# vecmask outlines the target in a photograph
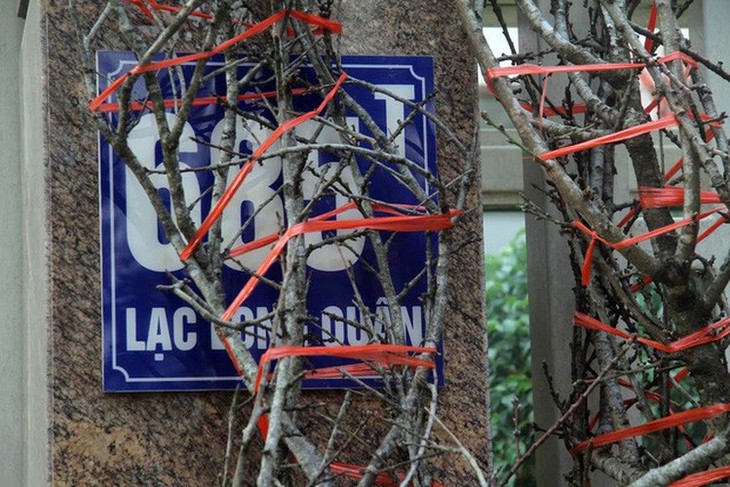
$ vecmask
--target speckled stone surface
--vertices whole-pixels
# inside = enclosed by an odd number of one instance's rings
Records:
[[[344,24],[341,53],[378,54],[429,55],[435,58],[436,114],[464,141],[470,141],[474,133],[474,112],[478,100],[475,62],[471,55],[457,15],[450,1],[408,0],[345,0],[335,16]],[[466,215],[455,232],[454,240],[460,243],[452,261],[450,276],[449,315],[446,320],[444,352],[446,385],[439,394],[439,414],[447,426],[484,466],[488,429],[486,407],[486,347],[483,322],[484,288],[481,219],[478,177],[465,207],[474,210]],[[476,484],[472,473],[458,456],[445,455],[440,459],[440,471],[434,477],[450,486]],[[440,133],[437,140],[437,156],[440,175],[447,181],[456,176],[463,165],[462,157]],[[444,442],[450,442],[445,435],[439,434]]]
[[[51,365],[49,375],[52,480],[55,485],[215,485],[222,466],[231,393],[179,393],[106,395],[101,392],[100,272],[96,130],[86,112],[87,101],[79,66],[76,35],[66,0],[48,0],[45,5],[49,170],[48,177],[49,192],[51,321],[49,331]],[[341,52],[357,54],[432,54],[436,59],[437,112],[464,141],[472,139],[476,98],[475,64],[467,53],[467,43],[449,2],[405,0],[344,1],[332,15],[344,23]],[[483,320],[483,261],[481,253],[481,214],[476,183],[467,207],[474,209],[462,221],[456,239],[467,243],[459,247],[452,266],[453,287],[445,336],[446,386],[442,389],[440,414],[448,426],[480,460],[485,457],[487,433]],[[380,406],[372,401],[360,401],[347,421],[353,425],[365,423],[363,439],[386,426],[377,415]],[[473,479],[464,463],[454,456],[442,458],[436,477],[447,485],[470,485]],[[305,393],[323,411],[336,415],[343,393]],[[451,162],[460,156],[439,136],[438,151],[440,170],[447,177],[455,175]],[[358,443],[346,455],[352,462],[367,462],[366,447]],[[97,2],[80,2],[89,13],[80,20],[88,25],[96,15]],[[112,36],[104,36],[107,49],[124,49]],[[326,441],[328,430],[321,427],[320,439]],[[316,414],[302,420],[316,422]]]

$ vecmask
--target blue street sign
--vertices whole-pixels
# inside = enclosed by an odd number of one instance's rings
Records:
[[[233,389],[240,381],[221,343],[210,326],[187,303],[156,286],[170,283],[168,272],[183,279],[183,265],[162,230],[155,213],[138,181],[101,136],[99,142],[100,181],[104,392],[206,390]],[[322,246],[312,252],[308,260],[308,313],[314,319],[306,326],[311,345],[362,345],[384,336],[389,313],[381,286],[367,267],[376,265],[372,247],[365,237],[357,237],[345,247]],[[271,158],[257,164],[222,216],[222,230],[225,240],[236,246],[279,231],[284,222],[283,199],[277,190],[281,184],[281,159]],[[428,246],[436,242],[422,233],[381,233],[390,246],[389,260],[396,290],[418,279],[401,304],[405,334],[410,345],[422,345],[427,317],[421,301],[427,288],[424,270]],[[393,57],[351,56],[341,59],[346,73],[355,78],[365,80],[416,103],[427,100],[433,89],[433,60],[428,57]],[[186,170],[219,163],[224,110],[216,103],[195,106],[181,136],[180,167]],[[256,359],[270,346],[269,327],[279,291],[262,283],[234,316],[234,321],[261,321],[241,336]],[[421,114],[414,115],[411,124],[394,139],[402,155],[435,175],[435,137],[433,125]],[[363,106],[383,131],[394,134],[400,122],[413,114],[409,105],[350,83],[343,88]],[[246,100],[239,105],[253,116],[239,119],[236,146],[241,153],[249,153],[272,132],[273,119],[267,105],[276,103],[272,100]],[[143,166],[152,171],[162,164],[162,154],[154,116],[147,111],[136,111],[138,119],[129,134],[129,147]],[[210,210],[213,176],[207,171],[185,171],[182,177],[187,201],[194,204],[191,217],[198,226]],[[381,201],[410,204],[420,203],[389,171],[381,167],[371,171],[368,196]],[[238,263],[227,262],[222,271],[229,303],[249,277],[243,269],[256,269],[271,248],[266,247],[241,256]],[[136,65],[136,57],[130,52],[98,52],[99,92],[115,78]],[[158,72],[165,99],[175,99],[183,92],[194,67],[191,63],[178,69]],[[304,173],[304,191],[314,194],[319,174],[335,168],[335,156],[322,152],[308,155],[317,170]],[[316,143],[340,143],[336,131],[309,121],[296,129],[297,136],[316,139]],[[214,97],[226,94],[223,74],[209,77],[197,97]],[[347,203],[347,196],[334,192],[316,203],[314,216]],[[305,388],[353,387],[353,381],[340,378],[305,380]],[[321,94],[303,94],[295,97],[295,110],[305,112],[321,103]],[[150,173],[161,199],[169,206],[169,189],[165,174]],[[323,357],[306,362],[314,367],[329,367],[351,362]],[[346,113],[346,122],[367,137],[372,134],[354,114]],[[261,92],[274,90],[269,74],[261,72],[256,79]],[[141,79],[132,92],[134,100],[145,100],[146,90]],[[307,244],[314,244],[337,233],[307,234]],[[223,65],[223,59],[213,58],[206,69],[211,73]],[[276,264],[266,277],[280,282],[281,271]],[[357,158],[362,172],[366,173],[373,163],[364,158]],[[340,176],[346,182],[354,176],[346,169]],[[431,194],[426,178],[420,178],[420,185]],[[240,227],[251,218],[252,222],[239,236]],[[252,66],[243,64],[239,67],[241,76]],[[174,107],[169,110],[168,121],[174,123]],[[235,176],[238,166],[229,169],[229,180]],[[110,112],[109,117],[115,124],[118,114]],[[354,212],[339,218],[358,218]],[[432,102],[425,102],[425,108],[432,111]],[[303,76],[314,76],[304,67]],[[440,377],[441,359],[436,359]],[[375,379],[364,381],[377,385]]]

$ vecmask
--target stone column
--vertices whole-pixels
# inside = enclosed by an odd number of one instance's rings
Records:
[[[48,279],[48,298],[28,292],[29,322],[37,328],[27,342],[44,353],[41,358],[27,358],[35,366],[34,390],[48,392],[34,407],[50,404],[47,415],[35,410],[30,421],[35,432],[47,432],[29,438],[29,448],[38,449],[38,462],[45,462],[42,452],[47,441],[50,445],[49,467],[54,484],[214,485],[221,468],[227,434],[226,421],[231,393],[102,394],[101,388],[99,223],[96,132],[86,111],[87,99],[80,73],[77,39],[66,0],[51,0],[30,5],[37,14],[33,26],[44,33],[39,51],[45,76],[29,81],[29,93],[42,87],[46,110],[43,119],[34,126],[37,136],[26,132],[28,157],[42,149],[41,133],[48,149],[33,167],[46,169],[38,178],[30,174],[25,184],[38,196],[36,184],[42,184],[48,199],[28,230],[43,237],[31,245],[35,254],[29,265],[40,265]],[[439,114],[465,141],[472,139],[476,101],[475,66],[458,20],[446,3],[432,2],[386,1],[357,2],[347,0],[333,15],[344,24],[342,52],[364,54],[425,54],[435,56]],[[466,216],[459,232],[474,239],[458,251],[453,264],[454,287],[450,297],[452,310],[447,322],[445,353],[446,386],[441,390],[441,417],[462,442],[484,463],[488,433],[486,407],[486,361],[483,314],[483,271],[479,187],[476,183],[468,205],[474,210]],[[436,477],[447,485],[469,485],[472,473],[456,455],[444,459]],[[447,178],[454,173],[449,163],[457,152],[441,137],[438,149],[441,171]],[[310,399],[336,411],[343,393],[304,393]],[[81,19],[87,29],[98,14],[98,2],[76,2],[87,10]],[[352,421],[364,416],[374,403],[361,403]],[[125,49],[110,35],[102,34],[110,49]],[[361,449],[359,458],[353,453],[352,462],[367,463],[366,449]],[[33,485],[41,485],[42,473],[35,473]],[[45,261],[40,243],[47,240]],[[43,319],[44,304],[48,303],[48,319]],[[43,367],[44,359],[48,359],[48,373]]]

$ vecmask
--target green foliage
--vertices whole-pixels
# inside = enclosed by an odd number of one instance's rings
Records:
[[[533,441],[533,407],[531,387],[529,318],[528,313],[526,254],[524,234],[516,236],[511,244],[496,255],[486,255],[487,321],[489,341],[491,415],[493,449],[496,468],[508,469],[517,459],[514,419],[514,400],[519,400],[519,441],[521,454]],[[516,484],[525,486],[536,485],[533,473],[533,464],[529,461],[519,472]]]

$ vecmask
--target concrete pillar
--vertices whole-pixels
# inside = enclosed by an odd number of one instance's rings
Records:
[[[571,381],[571,368],[568,345],[572,341],[574,302],[572,291],[573,281],[566,242],[554,225],[525,214],[527,254],[528,286],[532,351],[532,371],[534,412],[536,423],[543,427],[551,425],[561,414],[553,402],[543,370],[543,363],[547,364],[558,392],[563,398],[569,394]],[[573,462],[563,443],[553,436],[536,454],[536,476],[541,487],[559,487],[565,483],[560,474],[570,470]],[[544,191],[549,190],[543,170],[532,158],[526,157],[523,161],[524,192],[526,197],[540,208],[548,209],[551,205]],[[520,31],[519,46],[520,52],[538,52],[544,48],[543,42],[532,30],[520,11],[518,18]],[[543,12],[550,12],[548,0],[537,2]],[[557,94],[560,80],[553,78],[549,87]]]
[[[573,317],[575,306],[573,290],[575,280],[570,261],[567,241],[555,225],[525,214],[526,232],[530,326],[532,350],[532,378],[535,421],[544,429],[552,425],[561,415],[550,392],[542,364],[547,364],[555,390],[563,400],[568,398],[572,388],[571,353],[570,345],[573,339]],[[563,474],[570,472],[574,462],[563,442],[552,436],[536,454],[536,476],[540,486],[555,487],[565,485]],[[539,207],[553,214],[557,220],[563,219],[549,200],[546,193],[551,190],[542,167],[528,156],[524,160],[524,195]],[[520,11],[518,18],[520,31],[519,46],[520,52],[538,52],[549,48],[531,28]],[[548,95],[557,100],[562,99],[567,78],[553,76],[550,81]],[[628,197],[628,176],[625,170],[615,180],[615,191],[618,198]],[[614,485],[602,474],[598,473],[591,477],[593,487]],[[540,0],[535,3],[552,23],[549,0]],[[582,23],[575,20],[580,9],[570,15],[575,28],[588,27],[588,21]],[[548,58],[544,64],[556,63],[555,58]],[[618,155],[619,164],[626,159]],[[583,9],[582,3],[575,8]]]
[[[21,179],[22,187],[23,245],[22,260],[23,270],[24,318],[25,426],[25,485],[39,486],[45,484],[51,479],[50,448],[52,429],[49,408],[51,401],[50,392],[49,370],[52,366],[52,353],[49,343],[51,309],[52,305],[49,290],[50,261],[49,256],[50,233],[48,216],[48,165],[47,104],[46,87],[42,81],[47,78],[47,45],[43,33],[45,29],[42,2],[38,0],[26,2],[28,8],[21,49],[22,101],[22,170]],[[68,353],[68,348],[60,349],[56,353]]]
[[[714,63],[722,63],[726,70],[730,63],[730,53],[727,48],[727,42],[729,37],[727,29],[727,22],[730,17],[730,2],[722,0],[702,0],[694,2],[688,12],[688,20],[689,36],[693,50],[700,53]],[[721,79],[718,75],[703,67],[703,76],[713,93],[718,113],[730,111],[730,83]]]
[[[727,29],[726,23],[730,16],[730,2],[719,0],[702,0],[693,4],[688,11],[688,25],[691,48],[702,55],[713,63],[722,65],[726,70],[730,63],[730,53],[726,47],[730,41],[730,34]],[[701,65],[702,73],[706,83],[712,92],[718,114],[730,112],[730,84],[718,75]],[[708,255],[716,255],[720,260],[726,253],[726,243],[730,237],[730,232],[724,224],[720,229],[711,235],[704,244]],[[730,346],[726,350],[726,356],[730,362]],[[710,225],[708,221],[703,225]]]
[[[0,247],[4,256],[0,261],[0,364],[0,438],[3,452],[0,456],[0,485],[21,485],[23,481],[23,384],[24,378],[23,369],[22,268],[21,264],[22,238],[20,178],[21,165],[20,127],[19,120],[21,110],[19,64],[23,19],[15,15],[14,5],[6,5],[6,12],[0,16],[0,62],[4,68],[0,72],[0,99],[4,105],[0,113],[0,209]]]

